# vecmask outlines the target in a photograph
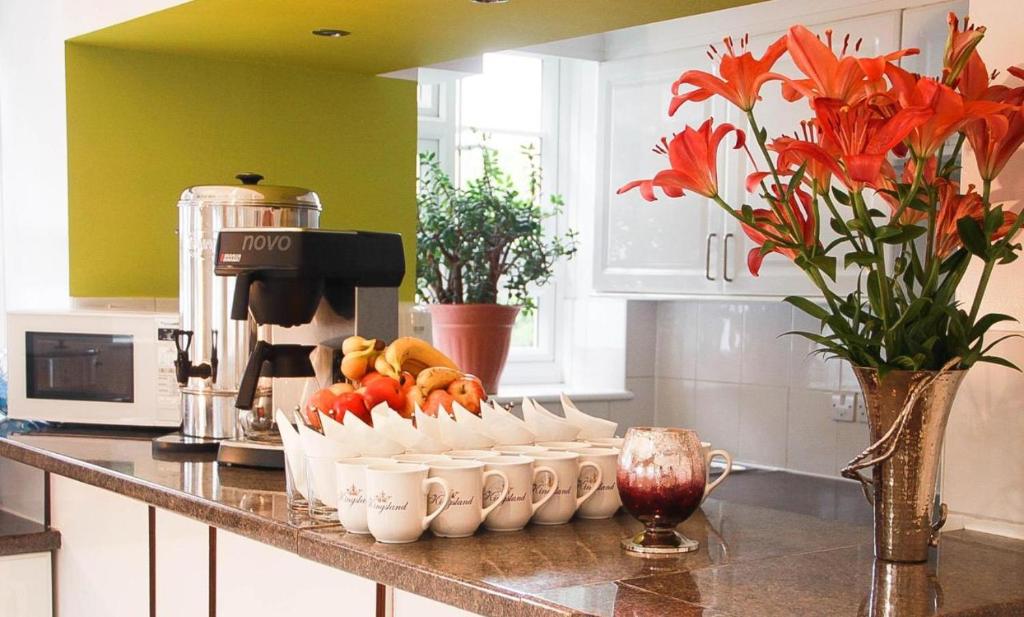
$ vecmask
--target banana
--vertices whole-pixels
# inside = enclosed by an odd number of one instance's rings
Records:
[[[424,393],[428,394],[434,390],[446,388],[453,382],[463,377],[463,373],[459,370],[441,366],[434,366],[423,370],[416,376],[416,384]]]
[[[444,367],[458,370],[457,365],[448,357],[425,341],[412,337],[403,337],[396,340],[386,347],[381,357],[384,358],[384,363],[377,362],[377,371],[396,377],[403,371],[407,371],[416,376],[425,369],[432,367]],[[381,364],[386,365],[385,370],[381,370]]]
[[[342,350],[343,354],[358,353],[356,352],[365,351],[373,349],[379,352],[383,350],[385,346],[384,342],[378,339],[367,339],[356,334],[345,339],[342,344]]]
[[[373,339],[368,340],[360,336],[350,336],[345,339],[342,344],[342,352],[346,355],[365,350],[373,346]]]

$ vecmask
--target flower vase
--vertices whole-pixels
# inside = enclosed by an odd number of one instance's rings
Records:
[[[874,511],[874,552],[878,559],[895,562],[922,562],[927,560],[929,547],[937,543],[939,530],[945,521],[946,505],[942,504],[936,519],[934,503],[940,452],[950,410],[966,370],[918,371],[890,371],[881,377],[876,369],[855,367],[854,372],[862,388],[872,445],[843,469],[843,476],[859,480]],[[872,467],[872,478],[866,478],[858,471]]]

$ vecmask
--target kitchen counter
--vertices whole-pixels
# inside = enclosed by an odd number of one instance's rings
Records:
[[[698,552],[676,557],[648,559],[628,555],[619,548],[619,539],[636,531],[640,525],[624,514],[605,521],[579,521],[556,527],[531,526],[516,533],[481,532],[466,539],[439,539],[427,533],[417,544],[382,545],[365,536],[346,534],[340,527],[313,523],[287,510],[281,472],[225,468],[213,462],[179,462],[154,460],[149,440],[27,433],[0,439],[0,455],[153,505],[371,580],[479,614],[524,617],[534,615],[702,615],[711,617],[789,615],[1024,615],[1024,542],[964,531],[943,534],[941,546],[927,565],[876,565],[871,554],[870,510],[854,484],[777,472],[748,471],[734,475],[679,531],[702,543]]]
[[[57,530],[49,529],[44,525],[21,517],[9,512],[0,510],[0,557],[50,551],[60,548],[61,542],[60,534]]]

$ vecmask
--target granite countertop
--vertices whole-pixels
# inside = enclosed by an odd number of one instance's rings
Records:
[[[44,524],[27,519],[6,511],[0,510],[0,557],[5,556],[51,551],[59,548],[61,544],[61,539],[59,531],[47,528]]]
[[[518,533],[481,532],[465,539],[439,539],[427,534],[417,544],[382,545],[365,536],[348,535],[338,526],[316,525],[286,509],[282,472],[220,467],[214,462],[178,462],[154,460],[148,440],[30,434],[0,439],[0,455],[144,501],[370,579],[484,615],[599,615],[603,616],[698,615],[713,617],[819,615],[935,615],[990,616],[1024,614],[1024,542],[964,531],[946,533],[931,562],[919,565],[875,564],[871,550],[870,510],[854,484],[777,472],[737,472],[679,531],[702,543],[698,552],[675,557],[648,559],[628,555],[619,548],[619,539],[636,531],[640,525],[624,514],[605,521],[579,521],[556,527],[531,526]]]

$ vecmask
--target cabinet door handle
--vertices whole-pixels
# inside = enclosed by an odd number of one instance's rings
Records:
[[[729,240],[735,235],[731,233],[727,233],[723,239],[723,277],[726,282],[731,282],[735,279],[729,278],[728,274],[729,264],[728,260],[729,250]]]
[[[712,281],[716,280],[714,276],[712,276],[710,271],[711,259],[710,251],[711,247],[712,240],[717,237],[717,233],[709,233],[706,240],[706,254],[705,275],[707,280]]]

